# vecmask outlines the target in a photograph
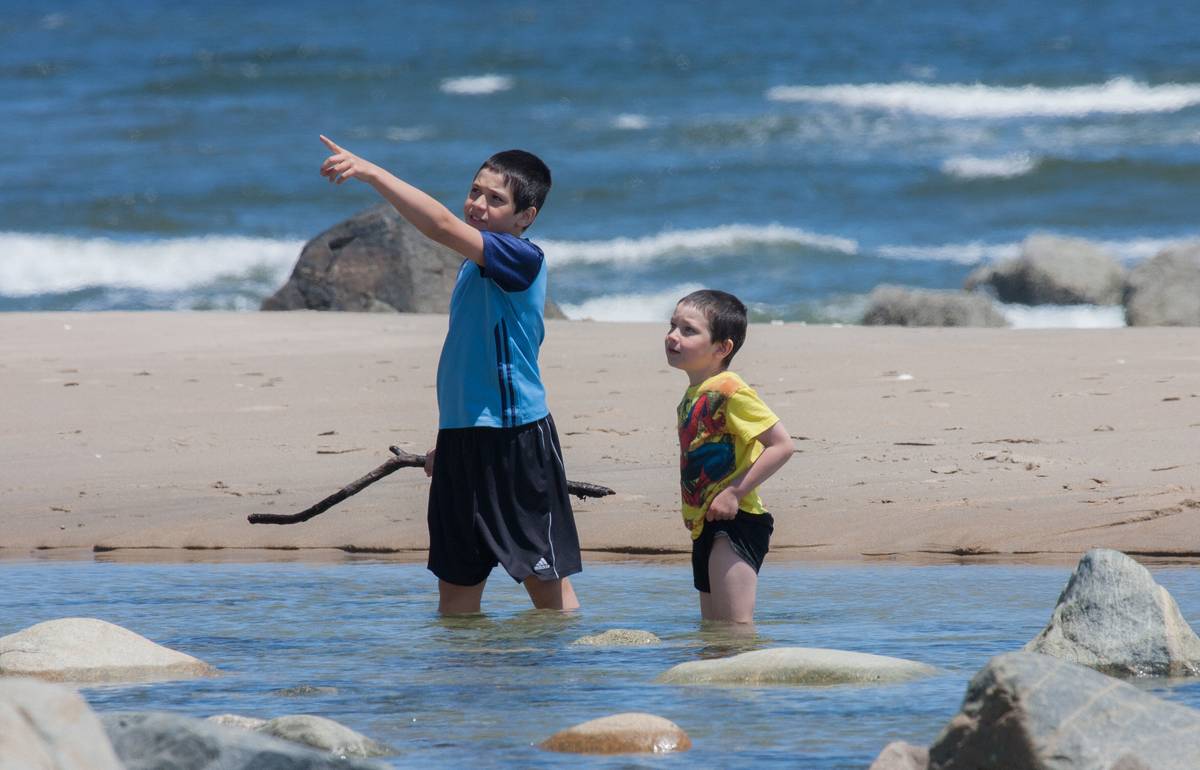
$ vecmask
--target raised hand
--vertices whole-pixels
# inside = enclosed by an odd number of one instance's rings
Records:
[[[322,163],[320,171],[321,175],[333,183],[340,184],[349,179],[361,176],[372,171],[376,168],[373,164],[357,156],[341,147],[324,135],[320,135],[321,142],[333,153]]]

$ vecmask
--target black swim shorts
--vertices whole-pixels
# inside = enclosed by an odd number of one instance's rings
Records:
[[[511,428],[474,428],[439,430],[428,506],[429,548],[428,568],[441,580],[466,587],[483,582],[498,563],[519,583],[533,574],[542,580],[559,579],[581,571],[581,558],[558,437],[550,415],[540,420]]]
[[[709,570],[709,560],[715,537],[728,537],[734,552],[758,573],[769,550],[769,542],[773,529],[773,517],[768,513],[752,514],[740,509],[734,519],[710,521],[705,521],[700,537],[693,541],[692,561],[694,585],[697,590],[704,593],[711,593]]]

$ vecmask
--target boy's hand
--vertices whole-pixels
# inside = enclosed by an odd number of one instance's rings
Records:
[[[320,139],[333,154],[322,163],[320,173],[332,183],[340,184],[349,179],[370,174],[376,169],[374,165],[342,148],[327,137],[321,134]]]
[[[725,520],[735,519],[739,506],[739,499],[730,487],[726,487],[714,497],[705,515],[706,521]]]
[[[435,449],[431,449],[425,454],[424,472],[427,477],[432,477],[434,464]]]

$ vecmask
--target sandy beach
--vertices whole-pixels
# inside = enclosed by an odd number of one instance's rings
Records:
[[[307,523],[283,526],[248,524],[249,513],[295,513],[385,462],[392,443],[415,453],[431,447],[436,428],[435,374],[445,316],[303,313],[11,313],[0,315],[0,390],[4,395],[4,429],[0,438],[0,556],[77,555],[100,551],[140,558],[189,558],[198,553],[236,558],[322,557],[364,550],[423,560],[427,481],[419,469],[403,469]],[[825,560],[938,560],[950,558],[1073,562],[1087,548],[1103,545],[1146,557],[1200,557],[1200,330],[1175,328],[1041,331],[820,327],[755,324],[734,365],[786,422],[798,455],[761,491],[777,522],[771,557]],[[541,362],[571,479],[609,485],[617,495],[575,505],[585,557],[683,554],[690,545],[679,519],[674,409],[687,381],[662,358],[663,325],[550,321]]]

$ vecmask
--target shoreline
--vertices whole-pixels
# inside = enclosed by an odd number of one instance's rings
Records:
[[[248,513],[300,511],[382,463],[391,444],[419,453],[431,446],[437,425],[433,384],[446,316],[299,312],[269,313],[0,313],[0,389],[6,394],[8,427],[0,437],[0,559],[67,555],[120,560],[133,551],[165,561],[193,561],[199,555],[267,562],[286,555],[423,561],[426,478],[415,470],[397,473],[303,525],[248,525]],[[792,430],[797,456],[761,490],[777,522],[769,560],[853,563],[1073,563],[1090,547],[1118,548],[1143,560],[1190,563],[1200,558],[1200,459],[1200,330],[1187,328],[1034,330],[754,325],[734,366]],[[690,545],[678,520],[674,410],[686,380],[662,361],[662,324],[550,321],[540,361],[571,479],[610,485],[616,496],[573,503],[587,561],[683,559]]]

